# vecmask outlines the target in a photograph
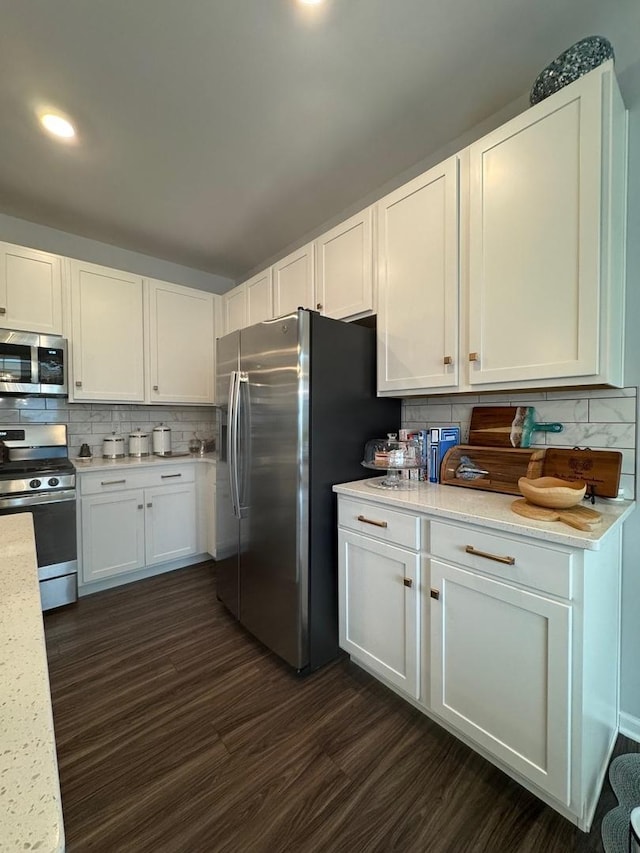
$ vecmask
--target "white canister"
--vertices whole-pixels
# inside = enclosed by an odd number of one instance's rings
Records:
[[[125,437],[117,435],[115,432],[110,436],[103,438],[103,449],[102,453],[103,457],[111,459],[125,457]]]
[[[156,455],[171,455],[171,429],[163,424],[160,425],[153,428],[153,453]]]
[[[149,456],[149,435],[139,428],[129,434],[129,456],[138,457]]]

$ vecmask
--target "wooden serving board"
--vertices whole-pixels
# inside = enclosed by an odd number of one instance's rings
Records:
[[[535,408],[526,406],[480,406],[472,409],[469,437],[469,445],[514,448],[529,448],[534,431],[549,431],[558,432],[562,430],[562,425],[557,423],[545,424],[535,422]]]
[[[547,447],[543,464],[543,476],[551,476],[567,481],[574,482],[580,480],[587,483],[587,494],[594,494],[600,497],[617,497],[618,493],[622,460],[622,454],[618,451],[602,451],[586,449],[566,449]]]
[[[588,532],[601,523],[602,517],[598,511],[581,506],[577,506],[565,509],[554,509],[537,506],[524,499],[514,501],[511,505],[512,511],[524,517],[540,521],[560,521],[570,526],[583,531]]]

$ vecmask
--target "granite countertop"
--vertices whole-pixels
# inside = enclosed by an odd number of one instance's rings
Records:
[[[78,457],[71,459],[78,474],[85,472],[108,469],[115,470],[150,467],[162,465],[182,464],[192,462],[210,464],[216,464],[219,458],[216,451],[202,456],[198,454],[189,454],[166,456],[151,455],[144,457],[133,457],[127,456],[116,459],[107,459],[100,457],[90,457],[86,459]]]
[[[417,483],[414,490],[394,492],[377,488],[370,484],[377,482],[376,478],[337,485],[332,488],[336,493],[357,499],[365,499],[396,509],[405,509],[444,519],[488,526],[497,530],[523,535],[553,543],[590,550],[599,550],[603,538],[622,523],[631,513],[636,505],[633,501],[609,501],[598,498],[593,508],[602,513],[602,522],[589,532],[583,532],[558,521],[537,521],[517,515],[510,508],[517,496],[507,495],[473,489],[426,483]]]
[[[38,583],[32,517],[30,513],[0,516],[1,570],[0,627],[0,851],[37,850],[46,853],[65,850],[61,803],[43,624]]]

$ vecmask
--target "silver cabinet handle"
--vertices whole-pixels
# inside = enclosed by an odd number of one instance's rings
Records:
[[[470,352],[469,355],[469,361],[472,362],[476,362],[480,360],[480,357],[478,352]]]
[[[432,588],[430,590],[430,597],[434,599],[435,600],[439,600],[440,596],[440,592],[438,589]]]
[[[78,380],[76,380],[75,383],[75,387],[80,388],[82,387],[82,381]]]
[[[178,473],[174,474],[169,474],[161,475],[161,479],[178,478],[182,476],[182,474],[181,473]]]
[[[317,310],[319,310],[319,311],[323,309],[323,304],[319,302],[317,304]]]
[[[412,579],[408,578],[404,577],[406,578],[403,578],[403,583],[405,587],[412,588],[413,584],[413,583]]]
[[[146,508],[150,508],[152,507],[152,503],[150,502],[148,502],[146,506],[148,507]]]
[[[452,356],[446,355],[448,356],[444,356],[443,361],[444,366],[448,365],[452,365],[453,364],[453,360]]]
[[[122,484],[126,483],[126,479],[120,479],[122,480],[102,481],[101,480],[101,485],[105,486],[108,485]]]
[[[7,312],[5,307],[0,307],[0,315],[5,315]]]
[[[369,519],[362,515],[358,515],[357,518],[358,521],[369,524],[379,527],[384,528],[388,528],[388,522]]]
[[[154,391],[158,392],[159,388],[159,386],[158,385],[154,385],[153,388]]]
[[[144,509],[143,504],[138,504],[137,509],[138,507],[138,510]]]
[[[515,557],[509,556],[501,556],[475,549],[472,545],[467,545],[465,548],[466,553],[476,556],[478,556],[498,562],[508,565],[515,565]]]

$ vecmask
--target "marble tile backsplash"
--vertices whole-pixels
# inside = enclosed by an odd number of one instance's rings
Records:
[[[211,406],[150,406],[131,404],[112,404],[71,403],[62,398],[30,397],[0,397],[0,424],[39,423],[63,423],[67,425],[70,457],[78,456],[82,442],[89,444],[94,456],[102,456],[102,439],[115,432],[126,437],[133,430],[140,428],[151,433],[152,428],[162,423],[171,428],[172,450],[178,452],[188,450],[188,442],[196,432],[199,438],[213,440],[216,435],[216,409]]]
[[[467,443],[471,414],[473,406],[494,405],[534,406],[538,422],[560,422],[565,427],[561,433],[534,433],[533,447],[553,446],[566,448],[589,447],[594,450],[619,450],[622,454],[621,486],[627,499],[634,499],[636,491],[635,482],[637,435],[637,388],[631,387],[622,389],[569,390],[526,393],[515,392],[462,397],[458,395],[403,399],[402,427],[412,429],[452,424],[460,426],[462,443]]]

